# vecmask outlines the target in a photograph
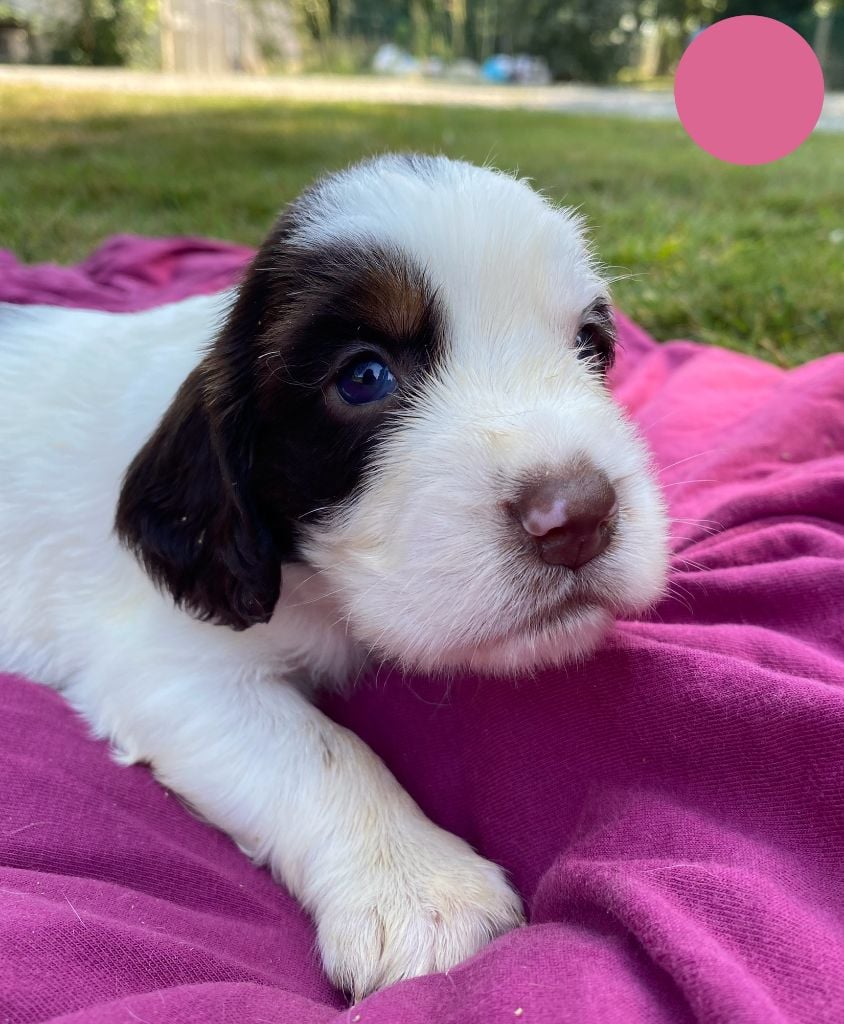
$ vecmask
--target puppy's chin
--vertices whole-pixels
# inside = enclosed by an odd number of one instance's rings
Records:
[[[399,662],[409,669],[424,671],[469,671],[488,676],[515,676],[582,660],[595,650],[612,627],[614,616],[605,608],[594,605],[584,605],[567,611],[558,618],[536,626],[508,631],[506,625],[498,632],[491,629],[488,636],[473,644],[437,650],[428,647],[413,651],[381,651],[384,657]]]

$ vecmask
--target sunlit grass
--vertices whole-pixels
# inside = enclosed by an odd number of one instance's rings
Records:
[[[602,259],[623,279],[614,288],[619,305],[660,339],[681,336],[727,346],[790,365],[841,348],[844,325],[844,136],[815,136],[789,158],[767,167],[743,168],[721,164],[697,149],[677,125],[550,113],[359,105],[307,105],[271,100],[121,96],[12,86],[0,88],[0,243],[29,261],[78,261],[110,233],[195,234],[258,243],[276,211],[316,175],[370,153],[392,149],[437,151],[516,170],[533,178],[553,199],[583,207]]]

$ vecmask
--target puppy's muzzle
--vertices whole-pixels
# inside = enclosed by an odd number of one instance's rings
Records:
[[[610,542],[618,508],[617,495],[610,481],[603,472],[591,465],[581,465],[562,476],[547,475],[524,485],[512,505],[514,516],[519,526],[532,541],[541,560],[549,565],[560,566],[573,570],[578,569],[605,551]]]

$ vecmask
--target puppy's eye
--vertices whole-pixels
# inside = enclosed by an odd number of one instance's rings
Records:
[[[598,325],[592,324],[585,324],[580,330],[575,339],[576,350],[578,358],[594,362],[604,372],[613,362],[613,337]]]
[[[337,377],[336,388],[341,398],[350,405],[361,405],[381,401],[394,392],[397,386],[397,380],[387,365],[375,357],[357,359],[341,370]]]

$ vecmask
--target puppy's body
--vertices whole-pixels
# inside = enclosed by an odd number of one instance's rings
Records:
[[[583,245],[579,225],[509,177],[443,160],[386,158],[326,180],[292,206],[257,256],[239,294],[193,299],[145,313],[122,315],[42,308],[0,307],[0,648],[3,667],[58,686],[126,763],[148,760],[158,777],[278,875],[313,914],[330,977],[359,994],[397,978],[449,967],[519,920],[519,904],[499,869],[426,820],[374,755],[354,736],[325,719],[305,698],[311,685],[349,678],[369,653],[428,668],[466,666],[500,672],[559,662],[592,649],[616,612],[643,606],[659,592],[665,569],[665,521],[642,446],[602,386],[600,364],[609,358],[604,287]],[[613,496],[588,558],[562,527],[598,478]],[[547,481],[573,477],[586,482],[551,501]],[[375,373],[393,389],[371,401]]]

